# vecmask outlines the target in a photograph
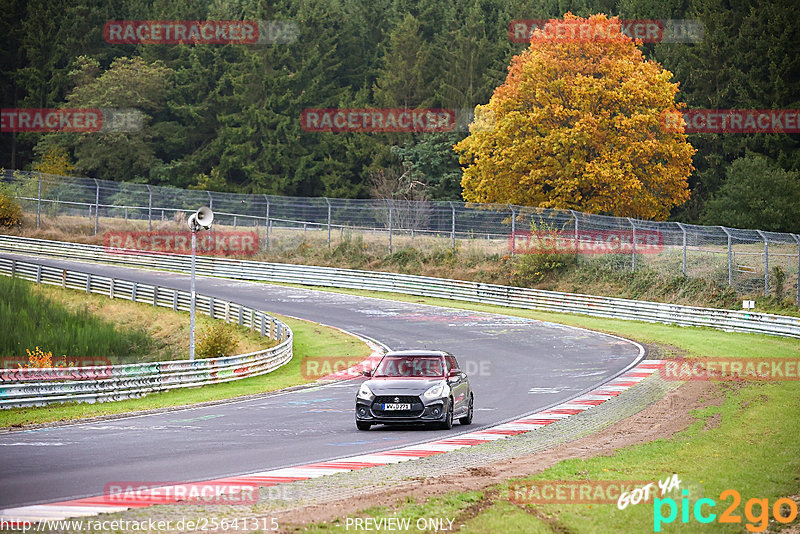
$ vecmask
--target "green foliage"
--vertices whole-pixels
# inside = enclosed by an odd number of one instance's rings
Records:
[[[233,355],[238,343],[235,334],[233,325],[228,324],[222,321],[217,321],[199,333],[196,348],[196,356],[199,358],[215,358]]]
[[[774,285],[775,299],[779,302],[783,300],[785,293],[785,288],[786,274],[784,270],[779,266],[774,266],[772,269],[772,276]]]
[[[707,203],[703,212],[702,220],[705,224],[720,225],[738,228],[757,228],[770,231],[800,232],[800,172],[787,172],[763,156],[749,155],[732,162],[726,174],[726,180],[718,193]]]
[[[12,228],[21,226],[22,222],[22,210],[18,201],[7,191],[5,187],[0,187],[0,227],[7,228]]]
[[[137,361],[137,357],[148,354],[154,343],[144,331],[122,329],[88,312],[86,308],[75,313],[32,290],[32,283],[0,275],[0,293],[3,297],[0,301],[0,321],[5,331],[14,334],[0,336],[0,356],[13,357],[25,356],[26,349],[39,346],[44,348],[58,358],[64,355],[71,357],[93,356],[110,358],[113,363]]]
[[[540,283],[552,275],[559,273],[577,264],[577,259],[574,254],[552,253],[534,253],[530,254],[520,254],[514,259],[511,275],[511,284],[520,287],[530,287]]]

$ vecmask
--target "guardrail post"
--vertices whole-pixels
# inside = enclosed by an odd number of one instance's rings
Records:
[[[331,205],[329,200],[327,197],[323,197],[327,204],[327,230],[328,234],[327,239],[328,248],[331,249]]]
[[[38,173],[38,185],[37,208],[37,221],[36,228],[38,229],[40,228],[41,210],[41,192],[42,184],[41,173]]]
[[[769,293],[769,271],[768,248],[768,241],[766,237],[761,230],[757,230],[757,233],[761,236],[764,241],[764,271],[765,269],[764,278],[764,293],[767,297]]]
[[[263,314],[263,312],[260,316],[260,334],[263,338],[265,335],[265,318]]]
[[[66,289],[66,270],[64,269],[62,269],[62,289]]]
[[[389,228],[389,253],[391,254],[393,251],[393,207],[390,199],[386,199],[389,209],[388,230]]]
[[[112,299],[114,298],[114,280],[113,277],[110,281],[109,294],[109,298]]]
[[[95,179],[94,179],[96,186],[96,193],[95,212],[95,216],[94,235],[97,235],[98,231],[99,213],[99,182]]]
[[[686,278],[687,276],[687,234],[685,228],[681,223],[677,223],[682,232],[682,269],[683,277]]]
[[[178,292],[177,290],[173,290],[173,311],[178,311]]]
[[[17,260],[13,259],[11,261],[11,277],[14,278],[16,273],[16,261]]]
[[[255,317],[255,311],[251,309],[250,312],[250,323],[251,321],[250,327],[251,331],[255,330],[256,326]]]
[[[152,190],[150,185],[147,185],[148,193],[148,231],[152,231]]]
[[[153,288],[153,305],[154,307],[157,306],[158,296],[158,291],[159,287],[154,285]]]
[[[209,314],[210,318],[214,319],[214,299],[213,297],[209,297]]]
[[[88,273],[86,277],[86,294],[89,294],[91,291],[91,273]]]
[[[797,262],[798,270],[798,276],[796,288],[796,302],[798,307],[800,307],[800,236],[794,234],[790,234],[795,241],[797,242],[798,246],[798,258],[797,256],[798,264]]]
[[[239,305],[238,310],[238,325],[241,326],[243,325],[243,309],[241,305]]]
[[[270,339],[275,339],[278,337],[275,333],[275,327],[274,320],[275,319],[270,316],[269,321],[269,335]]]
[[[41,275],[42,267],[40,263],[38,266],[37,264],[36,282],[37,284],[41,283]]]
[[[134,302],[136,301],[137,291],[137,282],[134,281],[132,287],[131,297],[131,301]]]
[[[636,226],[631,218],[628,217],[626,218],[631,225],[633,230],[632,231],[632,272],[635,272],[636,268]]]
[[[451,225],[451,238],[452,248],[455,252],[456,244],[455,239],[455,235],[456,215],[455,208],[452,201],[448,201],[450,205],[452,214]]]
[[[270,204],[269,197],[264,193],[264,197],[266,201],[265,228],[265,239],[264,246],[265,250],[269,250],[269,243],[270,221]]]

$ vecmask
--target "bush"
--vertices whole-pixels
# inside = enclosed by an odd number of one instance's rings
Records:
[[[235,334],[233,326],[221,321],[214,321],[212,325],[206,328],[199,334],[196,349],[196,356],[199,358],[211,358],[229,356],[233,354],[238,344]]]
[[[511,281],[512,285],[520,287],[529,287],[545,280],[549,275],[560,272],[570,267],[577,265],[577,259],[574,254],[552,253],[534,253],[532,254],[521,254],[517,256],[512,269],[511,276]]]
[[[6,228],[11,228],[22,225],[22,210],[20,205],[17,200],[4,189],[0,189],[0,226]]]

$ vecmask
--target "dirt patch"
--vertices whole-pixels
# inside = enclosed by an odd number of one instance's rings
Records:
[[[537,454],[494,463],[448,476],[418,479],[386,488],[375,488],[357,498],[330,502],[272,514],[280,524],[291,531],[299,525],[315,522],[328,521],[338,517],[351,516],[362,510],[374,506],[383,506],[409,497],[419,500],[442,495],[455,491],[479,491],[512,478],[518,478],[538,473],[563,460],[575,458],[587,459],[595,456],[612,455],[619,449],[664,438],[668,438],[686,429],[693,420],[689,411],[721,403],[723,396],[715,383],[695,381],[686,383],[644,410],[597,433]]]
[[[689,352],[683,348],[672,345],[656,343],[647,343],[645,345],[649,359],[659,359],[663,360],[668,359],[686,359],[691,356]]]

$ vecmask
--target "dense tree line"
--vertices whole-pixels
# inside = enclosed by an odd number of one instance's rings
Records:
[[[77,134],[2,133],[1,167],[27,169],[65,148],[77,174],[107,179],[216,190],[310,196],[365,197],[377,192],[374,176],[395,176],[422,184],[426,198],[461,199],[461,169],[452,146],[467,135],[466,130],[447,133],[323,133],[303,131],[299,118],[305,108],[422,107],[462,109],[485,103],[505,77],[511,58],[526,46],[509,40],[508,23],[516,19],[560,18],[567,10],[584,17],[599,12],[631,19],[699,19],[706,32],[702,42],[643,44],[645,56],[660,62],[680,84],[679,100],[697,108],[800,108],[800,61],[796,50],[800,37],[800,13],[790,0],[297,0],[83,0],[4,0],[1,18],[0,87],[3,108],[88,107],[136,108],[145,126],[138,132]],[[672,217],[683,221],[734,224],[719,207],[741,205],[741,198],[726,202],[726,195],[764,192],[757,188],[723,187],[727,176],[783,171],[784,183],[800,181],[800,134],[691,134],[689,140],[695,148],[690,200],[673,210]],[[294,43],[265,45],[203,45],[109,44],[103,38],[103,26],[108,20],[279,20],[296,22],[299,32]],[[743,165],[729,173],[729,166],[742,157],[767,163]],[[779,229],[799,231],[788,222]]]

